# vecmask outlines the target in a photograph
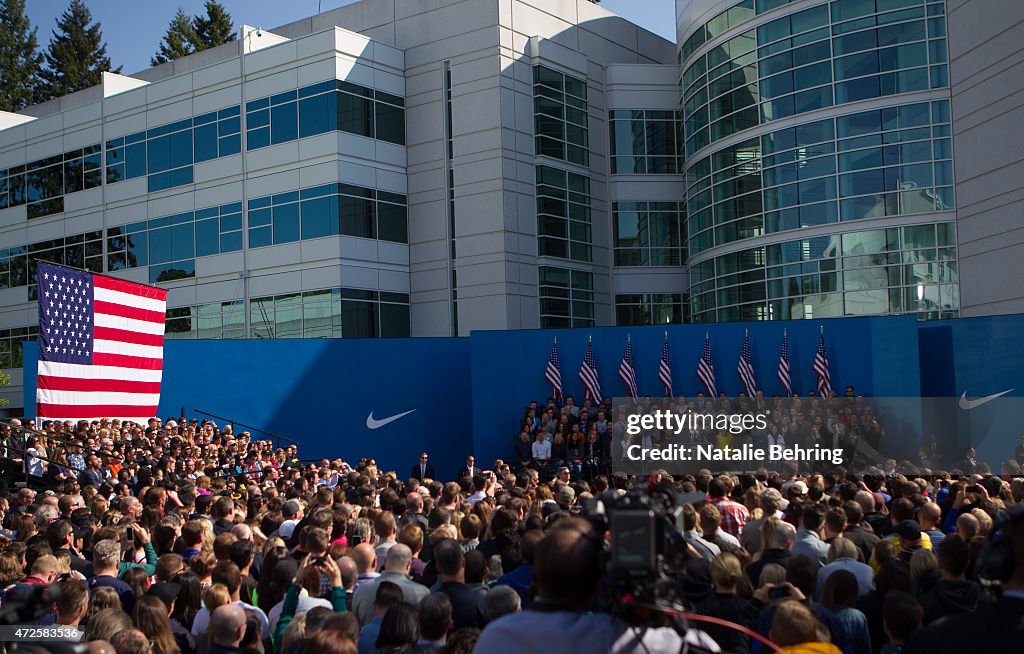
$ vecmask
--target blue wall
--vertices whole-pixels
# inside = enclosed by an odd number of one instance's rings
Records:
[[[841,395],[846,385],[854,385],[858,393],[873,396],[915,397],[919,395],[917,320],[911,316],[879,318],[850,318],[830,320],[667,326],[675,394],[691,396],[704,389],[695,373],[706,335],[710,333],[718,389],[734,396],[744,390],[736,371],[745,331],[749,330],[753,363],[759,387],[769,396],[784,393],[776,377],[784,328],[788,330],[790,367],[794,391],[803,395],[817,387],[813,367],[820,329],[823,324],[834,390]],[[525,407],[532,398],[542,404],[552,392],[543,375],[554,339],[557,335],[564,390],[582,403],[583,389],[577,375],[591,335],[603,393],[614,396],[626,395],[617,371],[625,350],[627,333],[631,338],[640,394],[665,395],[657,374],[666,328],[650,327],[474,332],[470,339],[474,395],[473,428],[476,454],[483,462],[509,455]]]
[[[641,394],[663,395],[656,371],[666,328],[662,327],[476,332],[462,339],[270,340],[167,341],[161,413],[166,417],[199,408],[299,440],[306,456],[375,457],[382,466],[407,474],[421,449],[427,449],[438,472],[449,478],[471,451],[484,466],[497,457],[510,457],[523,407],[533,398],[542,403],[551,393],[543,375],[553,339],[557,335],[566,392],[582,399],[578,370],[591,335],[604,393],[617,396],[625,393],[616,372],[630,334]],[[912,316],[805,321],[668,326],[676,395],[693,395],[702,388],[695,372],[706,332],[710,332],[718,387],[733,396],[743,390],[735,370],[745,330],[749,330],[758,385],[770,396],[782,393],[776,374],[783,329],[788,329],[791,365],[795,390],[804,396],[817,385],[812,367],[820,325],[824,325],[834,389],[841,394],[849,383],[866,396],[898,398],[957,398],[965,391],[972,400],[1014,388],[1008,395],[967,412],[948,399],[921,407],[909,401],[908,415],[918,411],[913,433],[942,435],[951,451],[972,443],[993,467],[1010,456],[1024,427],[1024,315],[919,323]],[[36,347],[25,344],[25,407],[34,407]],[[377,420],[414,409],[413,413],[373,431],[365,425],[371,410]]]
[[[283,339],[279,340],[249,340],[167,341],[160,410],[162,417],[178,416],[183,405],[188,413],[200,409],[300,441],[302,458],[342,457],[350,461],[373,456],[381,466],[408,474],[421,449],[427,449],[438,472],[449,471],[444,477],[453,476],[471,447],[469,356],[469,339]],[[25,344],[25,406],[34,415],[37,355],[34,344]],[[373,431],[365,424],[371,411],[378,420],[411,410],[415,412]]]

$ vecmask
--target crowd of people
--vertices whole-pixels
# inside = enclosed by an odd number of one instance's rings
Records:
[[[99,654],[290,654],[490,652],[763,652],[884,654],[1016,648],[1024,634],[1024,479],[978,472],[918,475],[877,468],[814,474],[798,470],[764,470],[754,474],[655,475],[639,480],[608,470],[608,449],[618,435],[612,407],[567,404],[555,414],[531,404],[521,426],[514,458],[480,467],[473,456],[454,475],[436,474],[425,451],[404,475],[379,469],[373,459],[302,461],[297,446],[279,447],[206,420],[150,420],[146,426],[113,420],[0,424],[0,443],[10,469],[32,471],[29,486],[9,485],[0,495],[0,612],[7,620],[65,629],[68,647]],[[690,616],[688,626],[635,617],[628,596],[608,596],[609,554],[617,544],[583,509],[589,500],[635,488],[637,483],[690,497],[678,518],[679,539],[664,578],[680,590],[677,610]],[[558,435],[582,451],[555,449]]]

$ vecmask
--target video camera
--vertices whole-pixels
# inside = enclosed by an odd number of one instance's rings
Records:
[[[605,586],[604,608],[617,615],[628,623],[640,626],[668,626],[685,632],[686,626],[678,614],[686,610],[682,577],[691,558],[684,538],[683,513],[684,505],[707,500],[703,493],[677,494],[668,481],[658,484],[651,479],[644,485],[639,485],[624,493],[614,490],[608,491],[584,504],[583,515],[602,533],[610,533],[610,542],[605,557],[608,580]]]

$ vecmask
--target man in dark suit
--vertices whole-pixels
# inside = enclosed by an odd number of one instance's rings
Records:
[[[457,479],[461,480],[463,478],[468,477],[471,479],[476,475],[480,474],[481,470],[480,468],[475,466],[475,458],[473,455],[469,455],[466,460],[466,465],[459,469]]]
[[[436,479],[433,466],[428,464],[428,456],[427,452],[423,451],[420,456],[420,463],[412,467],[411,477],[420,481],[428,478],[431,479]]]

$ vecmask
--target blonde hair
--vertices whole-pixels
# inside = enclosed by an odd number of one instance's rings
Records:
[[[227,587],[223,584],[214,582],[206,592],[203,598],[204,604],[211,614],[217,608],[230,602],[231,597]]]
[[[743,570],[739,559],[734,554],[727,552],[723,552],[715,557],[710,564],[710,576],[715,585],[725,588],[734,588],[742,578],[743,574]]]
[[[306,619],[307,613],[303,612],[294,616],[293,620],[286,629],[282,637],[281,650],[283,652],[291,650],[294,643],[305,639],[306,635]]]
[[[781,565],[774,563],[768,563],[763,567],[758,580],[758,587],[762,587],[769,583],[774,584],[784,583],[786,580],[786,569]]]
[[[977,536],[988,537],[993,527],[993,520],[989,513],[977,507],[970,510],[970,513],[975,516],[978,522],[978,529]]]

